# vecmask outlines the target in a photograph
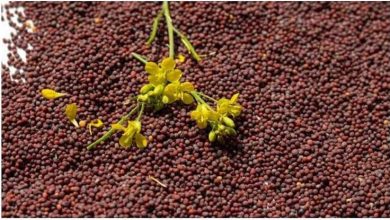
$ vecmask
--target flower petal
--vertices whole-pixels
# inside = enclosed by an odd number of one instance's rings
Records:
[[[132,138],[134,138],[130,135],[122,135],[120,139],[119,138],[119,143],[122,147],[127,148],[129,148],[132,144]]]
[[[197,123],[198,127],[201,129],[203,129],[207,127],[207,121],[202,120],[198,120]]]
[[[239,95],[239,93],[237,93],[233,95],[230,101],[232,103],[236,103],[238,99]]]
[[[175,59],[173,59],[169,57],[167,58],[165,58],[161,63],[161,69],[162,67],[163,71],[167,71],[172,70],[174,69],[176,64],[174,60]]]
[[[141,130],[141,122],[137,120],[133,121],[129,121],[129,124],[127,129],[130,131],[130,130],[136,132],[134,133],[139,133]]]
[[[65,113],[69,120],[77,127],[79,127],[79,126],[75,118],[76,118],[77,112],[78,109],[76,104],[74,103],[70,104],[68,104],[65,109]]]
[[[242,109],[240,105],[235,105],[231,108],[230,113],[235,117],[237,117],[239,114],[240,116],[241,110]]]
[[[96,120],[92,120],[89,124],[94,127],[101,128],[99,127],[103,126],[103,122],[99,119],[94,119]]]
[[[177,61],[180,63],[183,63],[185,60],[186,59],[184,55],[183,54],[179,54],[177,57]]]
[[[176,69],[172,71],[169,71],[167,74],[167,80],[171,82],[177,81],[181,78],[182,74],[181,70],[177,69]]]
[[[182,101],[186,104],[190,104],[194,102],[194,98],[189,94],[187,93],[183,93]]]
[[[177,86],[172,83],[170,84],[168,84],[164,90],[163,94],[164,94],[162,102],[166,104],[171,103],[177,100],[176,97],[177,90]]]
[[[159,72],[159,68],[157,64],[153,62],[147,62],[145,65],[145,71],[152,75],[157,74]]]
[[[114,130],[118,130],[123,131],[125,130],[125,127],[122,125],[118,123],[114,123],[116,124],[112,124],[111,126]]]
[[[195,110],[196,111],[191,111],[190,114],[190,116],[192,120],[196,120],[199,116],[199,112]]]
[[[216,112],[214,111],[210,111],[208,117],[209,120],[212,121],[218,121],[220,115]]]
[[[147,146],[147,141],[146,137],[139,133],[138,132],[135,136],[135,138],[136,144],[138,148],[143,149]]]
[[[155,86],[159,85],[165,82],[165,79],[159,76],[159,74],[154,74],[156,75],[150,75],[148,78],[149,82]]]
[[[96,119],[94,120],[89,123],[88,124],[88,128],[91,135],[92,135],[92,126],[98,128],[102,127],[104,125],[102,121],[100,119]]]
[[[168,95],[173,96],[177,93],[178,87],[179,84],[175,82],[173,83],[171,83],[166,86],[164,90],[164,95]]]
[[[60,97],[68,95],[65,93],[59,93],[51,89],[43,89],[41,92],[42,96],[47,99],[52,100],[50,99],[55,99]]]
[[[191,92],[195,90],[193,84],[189,82],[185,82],[181,84],[181,90],[187,92]]]

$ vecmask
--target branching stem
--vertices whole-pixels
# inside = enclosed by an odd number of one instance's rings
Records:
[[[208,107],[208,105],[200,96],[199,92],[195,91],[192,91],[191,94],[195,99],[198,103],[199,104],[206,104]]]
[[[94,149],[96,146],[97,145],[102,142],[111,137],[115,132],[116,131],[112,128],[108,131],[101,137],[94,142],[89,145],[88,145],[87,149],[90,150]],[[128,114],[124,116],[116,123],[121,124],[122,124],[130,117],[139,109],[139,103],[137,103],[137,104]]]
[[[198,92],[199,95],[204,97],[214,102],[219,102],[217,100],[209,96],[204,94],[205,93]]]

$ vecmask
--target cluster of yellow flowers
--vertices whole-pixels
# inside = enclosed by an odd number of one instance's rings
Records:
[[[216,140],[223,142],[225,137],[234,135],[236,134],[234,121],[232,119],[236,117],[241,113],[242,107],[237,103],[239,94],[235,94],[229,99],[223,98],[216,100],[206,95],[195,90],[194,85],[189,82],[180,82],[183,72],[177,68],[177,62],[172,58],[168,57],[163,59],[160,63],[149,62],[141,58],[145,65],[145,70],[148,74],[148,83],[140,88],[140,93],[137,97],[137,101],[141,104],[141,110],[136,120],[128,121],[127,127],[124,127],[123,122],[119,122],[112,125],[112,132],[122,131],[123,133],[119,141],[121,146],[127,148],[131,146],[134,140],[139,149],[145,148],[147,144],[147,138],[141,134],[141,125],[140,118],[143,112],[144,106],[154,108],[155,112],[161,109],[166,105],[177,101],[181,101],[185,104],[192,104],[195,100],[197,104],[196,109],[190,113],[191,119],[195,120],[199,128],[204,129],[210,126],[209,140],[213,142]],[[214,104],[211,105],[202,98],[205,98]]]
[[[138,98],[139,101],[147,102],[149,104],[153,104],[155,110],[160,110],[165,104],[169,104],[175,101],[180,100],[186,104],[190,104],[194,102],[194,100],[190,93],[194,90],[194,86],[189,82],[180,83],[180,80],[182,76],[182,71],[176,68],[176,63],[174,59],[168,57],[162,60],[162,62],[158,64],[154,62],[147,62],[145,66],[145,71],[149,74],[148,78],[149,84],[144,85],[141,89]]]
[[[198,102],[197,109],[191,112],[191,119],[195,120],[199,128],[203,129],[207,127],[208,123],[211,127],[211,130],[209,134],[209,139],[212,143],[216,140],[222,142],[224,141],[224,137],[234,135],[236,134],[234,121],[230,117],[234,118],[238,116],[241,112],[242,107],[237,103],[238,98],[239,94],[237,93],[232,96],[230,100],[225,98],[222,98],[216,101],[216,110],[209,105],[197,95],[194,95]]]

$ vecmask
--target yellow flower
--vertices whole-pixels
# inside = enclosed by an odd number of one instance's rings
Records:
[[[170,58],[165,58],[161,63],[157,64],[153,62],[147,62],[145,66],[145,70],[150,74],[148,78],[149,82],[154,85],[156,86],[162,84],[164,84],[167,80],[170,82],[178,81],[181,78],[182,74],[181,70],[177,69],[175,69],[176,63],[174,59]]]
[[[181,100],[186,104],[190,104],[194,102],[194,100],[191,94],[189,93],[195,90],[193,85],[189,82],[179,83],[181,82],[176,81],[167,85],[164,90],[163,95],[163,99],[162,99],[165,104],[170,103],[171,103],[177,100]]]
[[[53,99],[59,98],[68,95],[65,93],[61,93],[54,91],[56,90],[48,89],[42,89],[41,92],[42,96],[45,98],[50,100]]]
[[[217,113],[213,110],[206,104],[199,104],[196,109],[190,113],[191,119],[195,120],[199,128],[203,129],[207,127],[207,122],[210,121],[217,121],[219,117]]]
[[[141,123],[138,121],[128,121],[128,124],[126,128],[120,124],[118,123],[112,125],[112,129],[119,130],[124,132],[121,137],[119,141],[120,145],[125,148],[127,148],[131,146],[133,142],[134,138],[138,148],[142,149],[146,147],[147,145],[147,140],[145,136],[144,136],[140,133],[141,129]]]
[[[237,103],[239,93],[235,93],[230,100],[225,98],[218,100],[217,105],[217,112],[222,115],[226,115],[228,114],[234,117],[238,116],[241,112],[242,108],[242,106]]]

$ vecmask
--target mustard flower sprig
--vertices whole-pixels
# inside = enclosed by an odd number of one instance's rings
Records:
[[[197,106],[195,110],[190,113],[191,119],[194,120],[199,128],[204,129],[210,126],[209,140],[213,142],[216,140],[223,142],[225,138],[236,134],[235,125],[233,118],[237,117],[241,112],[242,106],[238,104],[238,100],[239,94],[234,94],[230,99],[224,98],[217,100],[200,92],[196,91],[192,83],[188,82],[179,82],[182,76],[182,72],[176,68],[175,60],[168,57],[162,60],[159,64],[152,62],[148,62],[146,58],[133,52],[133,56],[145,64],[145,70],[148,74],[148,81],[150,82],[141,88],[141,95],[138,96],[139,99],[155,106],[157,105],[162,108],[165,104],[170,104],[176,101],[181,101],[186,104],[191,104],[196,100]]]
[[[195,60],[200,61],[200,57],[187,37],[174,26],[170,14],[168,2],[164,1],[161,9],[153,21],[152,30],[150,35],[146,43],[150,46],[156,36],[160,20],[164,16],[167,26],[169,45],[169,57],[162,59],[160,63],[150,62],[143,56],[136,53],[131,54],[145,65],[145,70],[148,74],[148,83],[141,87],[140,92],[137,97],[137,104],[129,113],[121,118],[118,122],[114,123],[106,133],[87,147],[90,150],[96,147],[99,143],[103,142],[116,133],[122,133],[118,143],[123,147],[128,148],[134,144],[141,149],[146,147],[148,142],[146,137],[141,132],[142,128],[141,117],[143,114],[145,107],[152,106],[156,112],[161,109],[166,105],[179,100],[185,104],[192,104],[196,100],[197,106],[195,110],[190,113],[191,118],[196,122],[198,127],[202,129],[210,127],[209,140],[212,142],[216,140],[220,141],[224,141],[225,137],[236,134],[233,118],[238,116],[241,112],[242,107],[238,103],[238,94],[233,95],[230,99],[223,98],[218,100],[197,91],[191,82],[181,82],[183,72],[176,66],[174,43],[174,34],[178,35],[181,41]],[[46,98],[58,98],[67,94],[57,93],[52,91],[45,91]],[[93,126],[98,127],[103,125],[98,121],[94,122],[89,125],[89,129]],[[185,60],[184,56],[179,55],[177,60],[179,63]],[[138,116],[133,120],[129,119],[138,112]],[[210,106],[209,102],[213,103]]]

